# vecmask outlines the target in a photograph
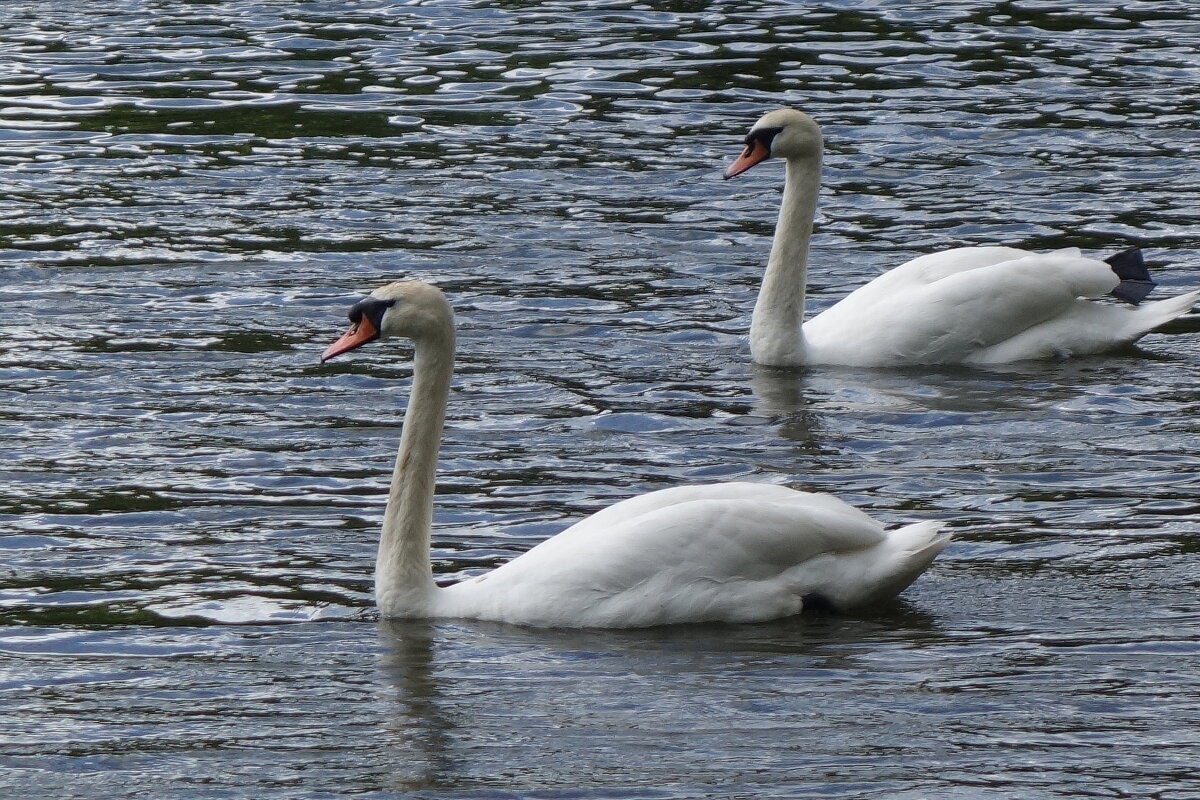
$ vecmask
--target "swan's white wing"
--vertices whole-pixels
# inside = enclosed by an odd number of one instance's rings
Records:
[[[945,363],[984,360],[983,353],[1031,329],[1077,313],[1081,297],[1101,297],[1117,286],[1120,280],[1106,262],[1081,257],[1073,249],[1045,254],[1027,254],[1007,248],[963,248],[916,259],[862,287],[803,326],[811,362],[862,365]],[[1039,339],[1038,352],[1021,352],[1010,346],[1007,361],[1046,356],[1043,340]],[[995,261],[1008,252],[1023,253],[1016,259]],[[1110,346],[1121,339],[1095,343]]]
[[[1200,290],[1134,307],[1077,299],[1071,307],[1055,317],[988,348],[980,350],[966,360],[972,363],[1007,363],[1026,359],[1083,355],[1104,351],[1119,345],[1132,342],[1154,329],[1187,312],[1200,298]]]
[[[875,302],[898,290],[908,290],[915,286],[928,285],[952,275],[1015,260],[1037,254],[1026,250],[1000,246],[954,248],[920,256],[891,269],[855,290],[851,296],[858,296],[858,302],[868,303]],[[1078,256],[1079,250],[1055,251]]]
[[[798,613],[808,589],[795,581],[794,569],[822,555],[860,552],[878,545],[888,537],[878,522],[835,498],[772,487],[751,499],[726,497],[759,485],[734,483],[655,492],[612,507],[546,541],[516,559],[485,575],[447,589],[445,613],[543,626],[639,626],[680,622],[765,620]],[[684,499],[689,492],[709,495],[700,499]]]
[[[560,536],[593,530],[606,531],[655,511],[700,500],[717,500],[783,502],[799,506],[823,507],[849,515],[857,515],[866,525],[877,525],[868,515],[831,495],[802,492],[780,485],[745,482],[723,482],[725,483],[681,486],[646,493],[613,504],[567,528]]]

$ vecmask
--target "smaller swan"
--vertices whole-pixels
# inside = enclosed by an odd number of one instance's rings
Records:
[[[917,578],[951,539],[936,522],[918,523],[889,532],[870,517],[832,496],[795,491],[782,486],[735,482],[664,489],[622,501],[583,520],[492,571],[443,588],[434,583],[430,558],[430,538],[437,460],[454,359],[455,328],[452,310],[440,290],[419,281],[400,281],[379,288],[350,308],[351,329],[324,352],[322,362],[377,339],[406,336],[415,344],[414,376],[384,517],[375,571],[375,598],[382,615],[391,617],[468,618],[544,627],[633,627],[706,621],[755,622],[798,614],[807,604],[846,610],[893,597]]]
[[[1108,294],[1137,306],[1154,285],[1136,249],[1102,261],[1084,257],[1072,247],[1044,254],[1002,246],[956,248],[916,258],[884,273],[803,324],[807,261],[820,181],[823,140],[817,123],[801,111],[787,108],[766,113],[750,130],[743,153],[723,173],[731,179],[772,156],[786,159],[784,193],[771,252],[751,323],[750,343],[753,360],[768,365],[830,364],[862,367],[967,363],[982,364],[1094,354],[1127,344],[1190,310],[1200,296],[1198,291],[1135,307],[1093,301]]]

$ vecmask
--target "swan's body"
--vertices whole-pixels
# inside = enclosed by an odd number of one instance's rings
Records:
[[[578,523],[493,571],[444,588],[434,584],[429,551],[436,464],[454,357],[454,316],[440,291],[422,282],[390,283],[353,307],[351,330],[324,353],[323,360],[384,336],[406,336],[415,343],[414,379],[383,524],[375,577],[376,602],[384,616],[480,619],[546,627],[633,627],[703,621],[752,622],[798,614],[809,601],[845,610],[890,598],[913,582],[950,540],[937,523],[919,523],[890,532],[866,515],[832,496],[800,492],[774,485],[727,483],[660,490],[620,502]]]
[[[1136,305],[1153,285],[1136,251],[1102,261],[1085,257],[1075,248],[1042,254],[1008,247],[958,248],[919,257],[880,276],[807,322],[803,321],[808,252],[819,188],[823,145],[820,130],[811,117],[791,108],[765,114],[747,135],[745,152],[725,171],[727,179],[774,155],[786,159],[784,195],[769,261],[751,323],[750,344],[754,361],[770,365],[834,364],[852,366],[893,366],[913,364],[986,364],[1097,353],[1127,344],[1189,310],[1200,296],[1198,291],[1140,306]],[[1133,305],[1094,301],[1113,293]]]

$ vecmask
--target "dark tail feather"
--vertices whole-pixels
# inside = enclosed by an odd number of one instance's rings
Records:
[[[1112,296],[1136,306],[1151,292],[1155,285],[1145,265],[1140,249],[1134,248],[1113,255],[1104,259],[1120,279],[1120,284],[1110,292]]]

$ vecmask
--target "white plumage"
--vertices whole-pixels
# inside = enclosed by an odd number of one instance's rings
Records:
[[[957,248],[913,259],[860,287],[833,306],[803,324],[808,251],[819,186],[823,145],[819,128],[811,118],[795,109],[783,109],[767,113],[750,131],[743,154],[725,171],[728,179],[774,155],[786,159],[785,189],[773,246],[750,328],[753,360],[769,365],[832,364],[855,366],[889,366],[956,363],[981,364],[1093,354],[1127,344],[1191,309],[1200,296],[1198,291],[1138,306],[1096,301],[1123,284],[1113,265],[1083,256],[1077,248],[1041,254],[1005,246]]]
[[[411,280],[387,285],[353,307],[351,330],[326,350],[324,360],[378,338],[404,335],[416,344],[414,379],[382,531],[376,570],[376,602],[385,616],[470,618],[546,627],[633,627],[703,621],[754,622],[798,614],[808,598],[843,610],[894,597],[920,575],[951,539],[936,522],[918,523],[889,532],[864,513],[831,496],[801,492],[774,485],[735,482],[665,489],[625,500],[592,515],[493,571],[444,588],[434,584],[429,554],[436,462],[454,358],[454,317],[440,290]]]

